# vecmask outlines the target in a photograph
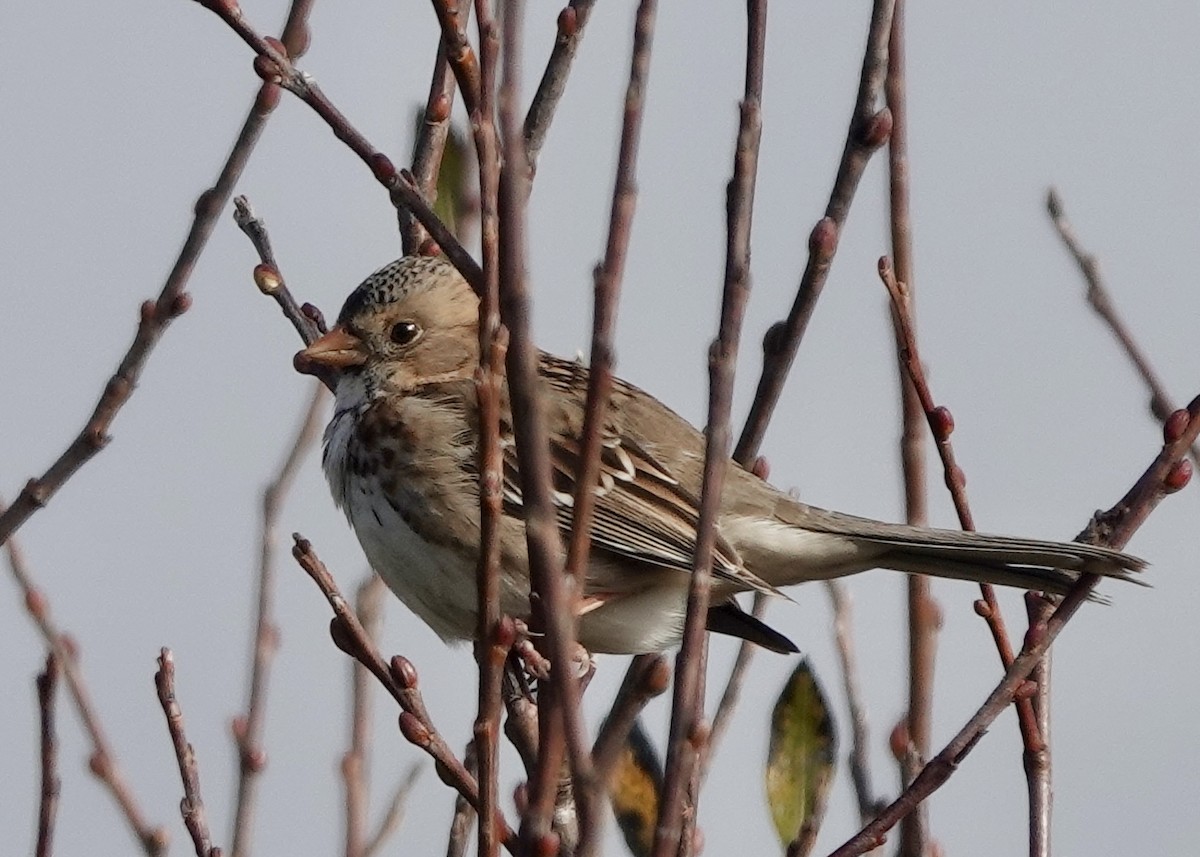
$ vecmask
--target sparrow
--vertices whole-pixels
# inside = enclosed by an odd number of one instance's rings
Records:
[[[476,632],[476,566],[480,539],[478,414],[475,375],[479,363],[478,298],[455,268],[440,257],[407,256],[378,269],[349,295],[333,328],[295,356],[299,372],[336,371],[335,406],[324,436],[323,465],[335,503],[345,512],[372,567],[407,606],[446,641],[472,639]],[[1102,547],[886,523],[806,505],[730,460],[723,490],[712,569],[712,609],[707,617],[708,629],[748,639],[772,650],[796,651],[791,640],[738,608],[734,595],[752,591],[778,594],[782,587],[879,568],[1063,594],[1083,572],[1128,580],[1145,565],[1143,560]],[[681,641],[695,543],[705,443],[702,433],[653,396],[626,382],[615,379],[605,426],[590,553],[579,601],[578,640],[591,652],[632,654],[667,650]],[[553,468],[553,496],[564,541],[569,537],[588,381],[587,366],[539,351],[539,374]],[[507,387],[501,384],[502,512],[499,524],[501,610],[517,619],[528,617],[530,587],[520,487]]]

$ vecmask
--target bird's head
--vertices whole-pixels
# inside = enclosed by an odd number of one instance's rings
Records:
[[[438,257],[405,256],[385,266],[368,277],[348,296],[334,327],[294,357],[296,371],[312,375],[319,366],[337,372],[340,384],[350,379],[373,395],[384,391],[405,392],[422,383],[471,377],[478,363],[478,298],[452,264]]]

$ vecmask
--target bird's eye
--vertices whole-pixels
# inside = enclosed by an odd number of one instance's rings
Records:
[[[405,320],[397,323],[391,328],[390,335],[390,339],[395,343],[402,346],[411,344],[418,338],[421,333],[421,329],[419,325],[412,321]]]

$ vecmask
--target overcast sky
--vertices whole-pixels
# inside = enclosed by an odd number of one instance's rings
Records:
[[[1118,305],[1181,404],[1200,391],[1195,335],[1200,309],[1194,254],[1200,222],[1198,7],[1193,2],[917,3],[908,18],[913,204],[921,340],[935,395],[957,418],[955,442],[981,530],[1067,540],[1124,493],[1158,452],[1162,434],[1146,412],[1147,393],[1083,301],[1081,281],[1043,213],[1047,185],[1057,185],[1086,244],[1098,253]],[[227,723],[243,706],[261,488],[275,468],[310,388],[290,367],[298,338],[252,284],[253,250],[225,214],[191,282],[195,308],[170,329],[113,430],[115,439],[19,535],[58,621],[78,639],[97,708],[149,818],[172,829],[175,855],[191,852],[177,813],[180,785],[151,679],[159,646],[174,647],[189,735],[197,750],[215,840],[228,848],[235,764]],[[156,294],[189,224],[194,197],[213,180],[257,87],[248,48],[199,3],[137,0],[120,4],[6,3],[0,15],[0,110],[5,118],[0,183],[0,491],[11,500],[75,435],[133,335],[139,301]],[[1054,649],[1055,837],[1059,854],[1194,854],[1200,778],[1197,497],[1195,486],[1166,501],[1129,547],[1149,560],[1151,589],[1106,585],[1113,606],[1084,609]],[[705,347],[715,331],[723,263],[723,206],[743,72],[742,3],[663,4],[656,32],[635,224],[621,311],[618,370],[698,423],[705,411]],[[867,172],[828,284],[765,445],[775,483],[820,506],[891,520],[901,517],[894,357],[876,259],[887,250],[882,159]],[[753,245],[753,286],[735,410],[743,415],[759,368],[757,341],[791,303],[810,228],[824,209],[857,82],[869,4],[776,2],[770,12],[762,156]],[[563,355],[587,348],[590,271],[603,250],[632,25],[632,2],[604,2],[594,15],[542,157],[530,211],[530,273],[540,345]],[[358,280],[399,253],[393,209],[369,173],[305,106],[285,95],[239,187],[267,220],[284,274],[299,295],[333,313]],[[337,764],[346,742],[346,659],[327,639],[328,607],[284,552],[277,599],[283,641],[271,690],[257,853],[339,853],[342,804]],[[426,95],[437,31],[427,3],[316,3],[311,50],[301,64],[374,144],[406,163],[411,112]],[[929,805],[934,833],[950,854],[1011,855],[1025,849],[1025,789],[1014,717],[1006,714]],[[794,660],[763,653],[700,808],[708,855],[775,849],[760,782],[770,707]],[[35,676],[44,651],[12,585],[0,587],[0,832],[18,854],[33,843],[37,789]],[[893,796],[897,779],[884,742],[904,702],[903,579],[877,571],[851,581],[877,791]],[[938,659],[934,744],[941,746],[971,714],[1000,675],[970,584],[935,583],[946,618]],[[475,691],[469,650],[446,647],[396,602],[390,604],[384,647],[417,663],[431,712],[455,748],[467,741]],[[122,819],[83,765],[88,751],[71,706],[63,700],[59,853],[134,853]],[[306,463],[281,525],[307,534],[348,590],[365,572],[361,551],[329,498],[315,457]],[[824,592],[812,587],[773,607],[770,618],[809,654],[843,716]],[[393,853],[434,854],[443,850],[453,798],[427,769]],[[398,736],[392,706],[379,702],[374,808],[419,753]],[[535,81],[552,42],[557,3],[529,2],[526,77]],[[828,851],[856,829],[848,776],[840,770],[818,848]],[[623,673],[624,661],[607,656],[587,697],[594,724]],[[281,0],[245,0],[244,13],[262,32],[277,32],[287,5]],[[933,522],[953,527],[953,511],[931,470]],[[711,686],[722,685],[734,646],[714,640]],[[1010,626],[1023,627],[1020,596],[1004,596]],[[648,718],[656,739],[665,736],[665,704]],[[519,777],[512,758],[502,773],[506,796]]]

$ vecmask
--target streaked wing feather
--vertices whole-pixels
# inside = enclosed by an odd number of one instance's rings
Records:
[[[602,447],[600,480],[596,490],[591,536],[593,546],[630,560],[691,573],[699,515],[697,500],[672,477],[665,467],[637,445],[610,437]],[[575,477],[579,464],[580,446],[575,437],[552,436],[550,447],[553,470],[553,489],[559,527],[566,535],[571,531]],[[745,569],[732,546],[718,532],[714,552],[713,575],[744,588],[779,594],[776,589]],[[519,515],[521,492],[514,444],[504,443],[503,448],[504,465],[503,496],[511,514]]]

